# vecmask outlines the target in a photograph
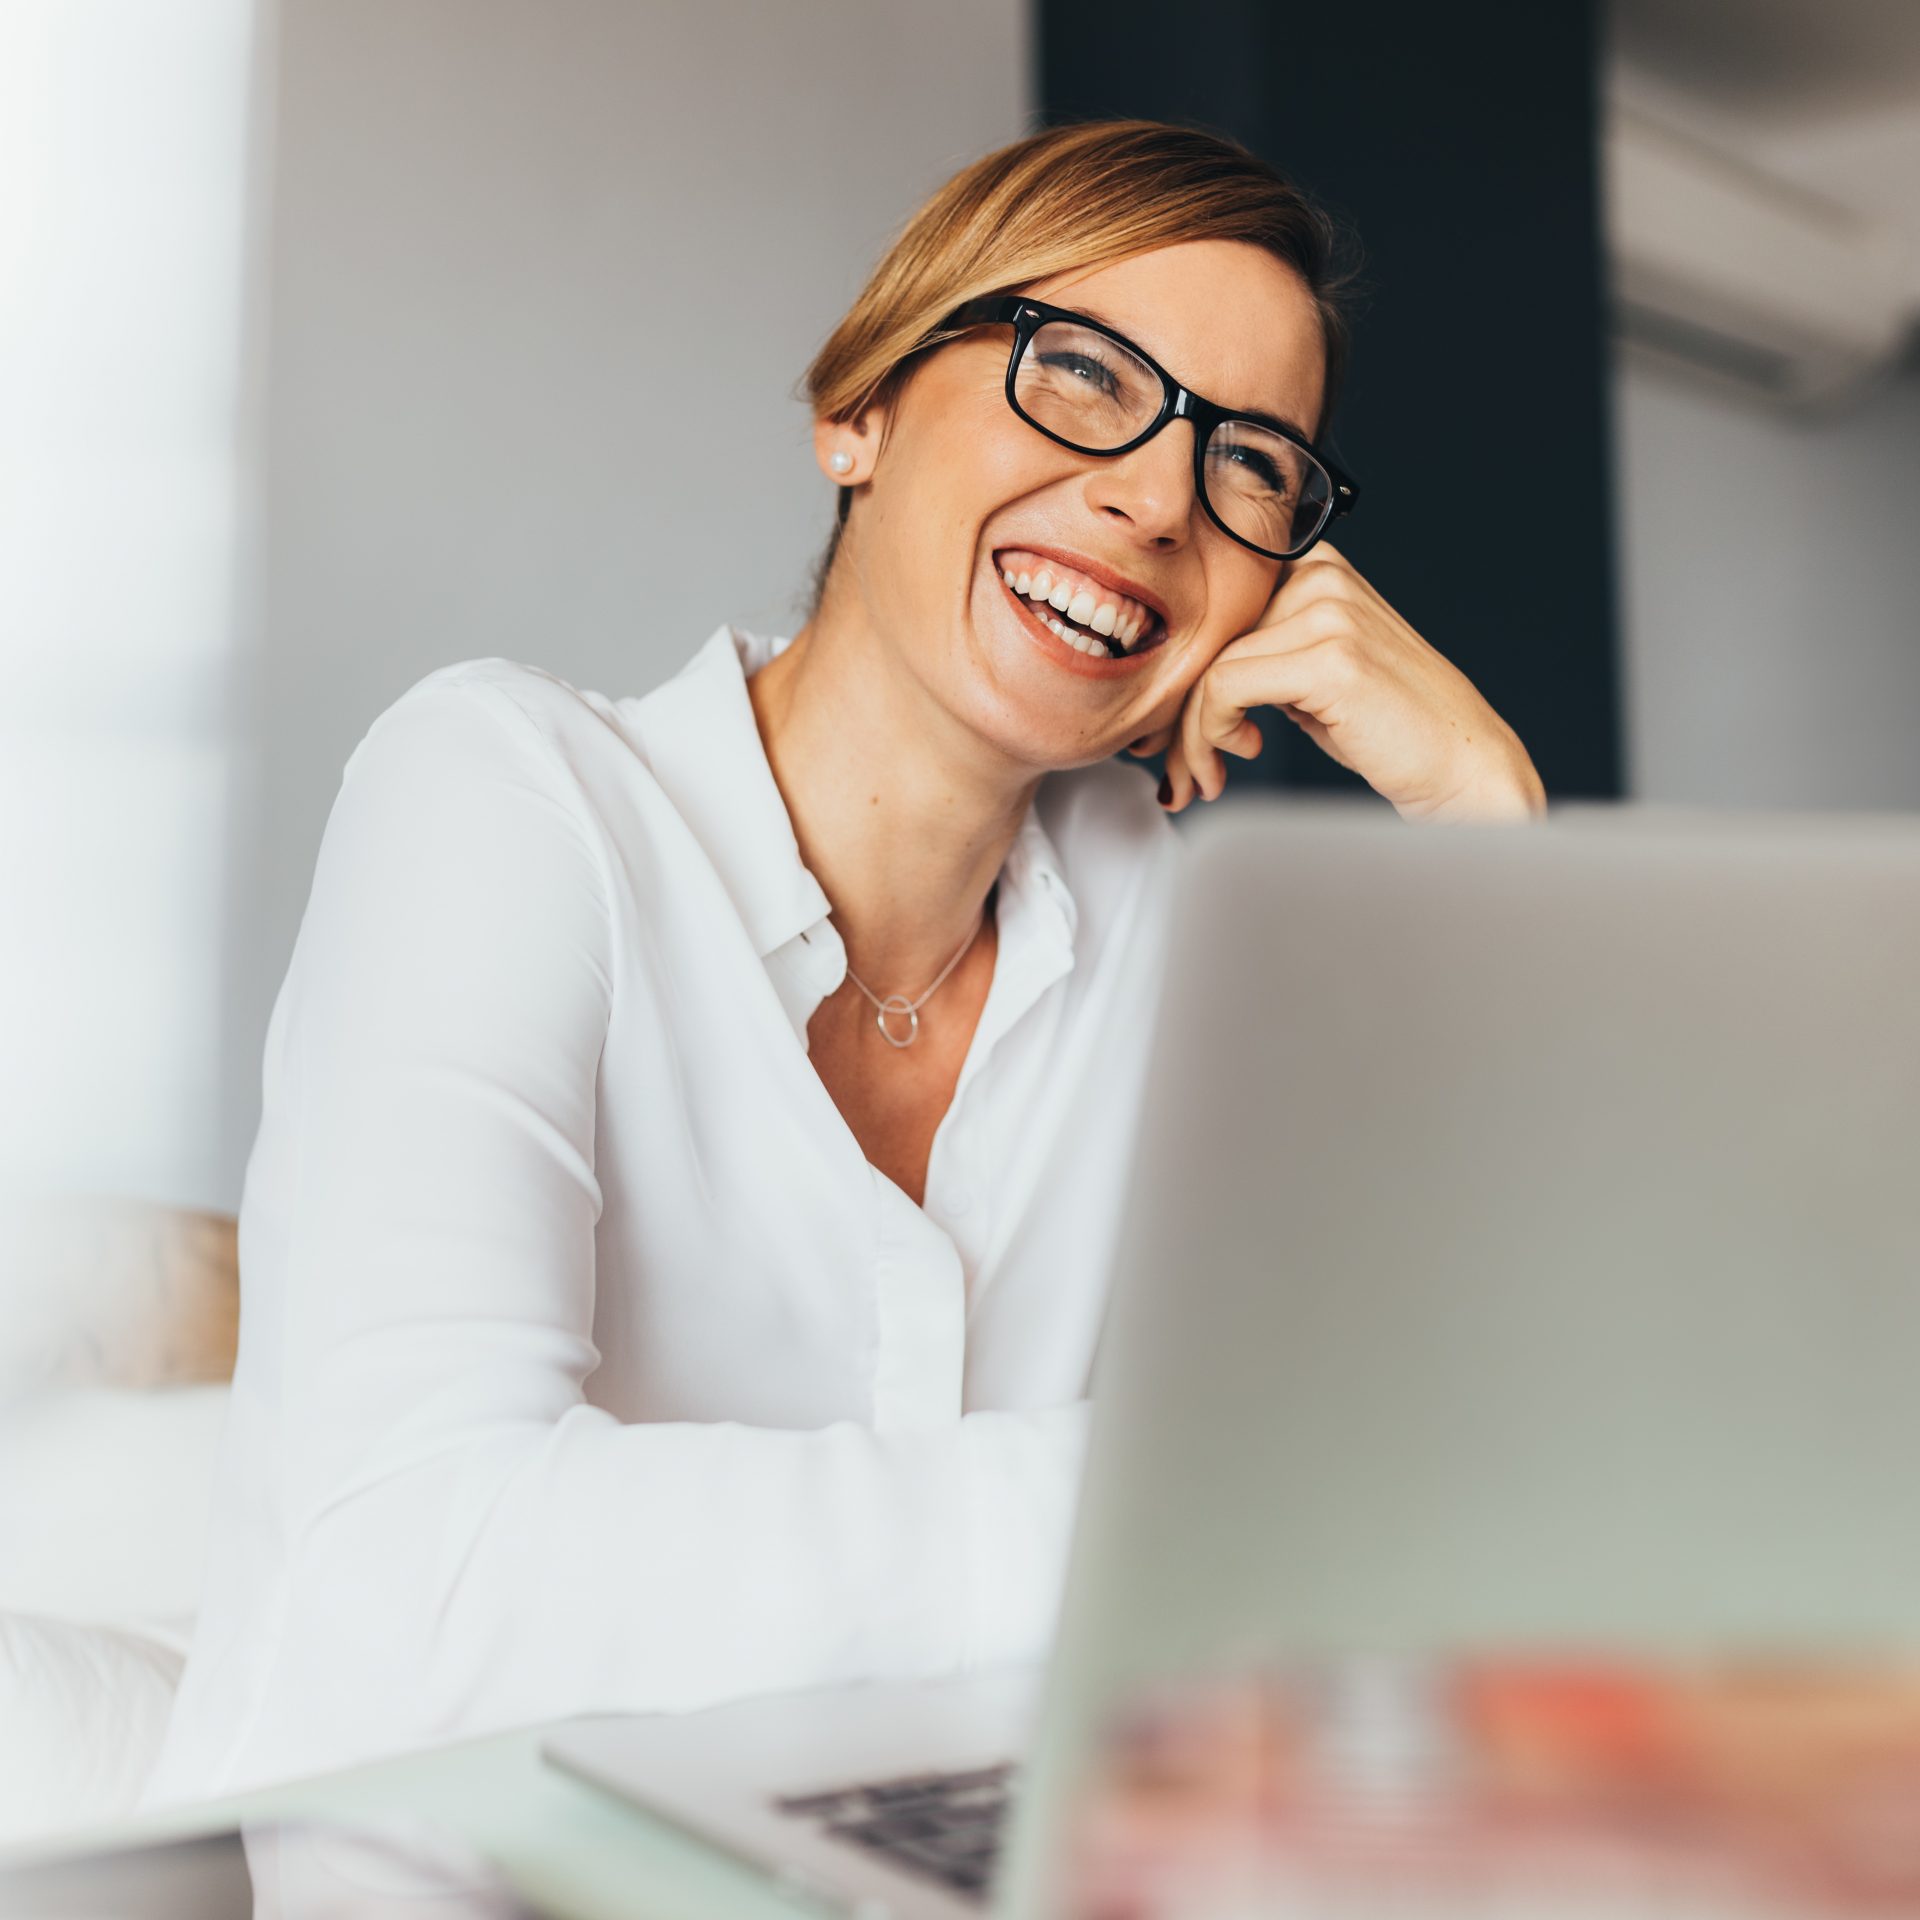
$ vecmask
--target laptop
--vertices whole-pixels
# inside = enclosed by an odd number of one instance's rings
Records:
[[[1570,806],[1531,826],[1411,827],[1369,803],[1265,796],[1232,800],[1192,824],[1102,1346],[1071,1566],[1045,1667],[760,1697],[691,1715],[591,1715],[552,1734],[545,1758],[863,1920],[1069,1913],[1062,1867],[1078,1793],[1112,1717],[1138,1688],[1241,1661],[1412,1662],[1464,1649],[1570,1645],[1663,1655],[1702,1649],[1912,1649],[1920,1613],[1920,819]]]

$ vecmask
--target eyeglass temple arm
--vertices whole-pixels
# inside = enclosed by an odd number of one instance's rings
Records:
[[[940,330],[970,326],[988,322],[1013,319],[1023,303],[1018,295],[985,295],[966,302],[949,313],[940,324]]]

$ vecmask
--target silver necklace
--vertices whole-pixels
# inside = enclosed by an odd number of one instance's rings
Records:
[[[918,1010],[944,981],[972,945],[984,921],[987,904],[984,900],[973,930],[933,982],[917,999],[909,1001],[902,995],[876,996],[848,964],[847,974],[876,1008],[876,1023],[884,1038],[896,1049],[908,1047],[917,1039],[919,1029]],[[905,1014],[910,1023],[904,1038],[897,1037],[888,1025],[889,1016]]]

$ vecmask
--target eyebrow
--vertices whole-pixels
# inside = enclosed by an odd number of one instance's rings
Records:
[[[1263,409],[1247,407],[1235,407],[1228,410],[1270,428],[1293,434],[1311,445],[1311,435],[1304,426],[1288,417],[1274,414]],[[1080,306],[1074,309],[1087,317],[1111,328],[1131,340],[1133,336],[1128,329],[1109,317],[1090,307]]]

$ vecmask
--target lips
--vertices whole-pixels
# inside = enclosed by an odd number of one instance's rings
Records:
[[[1008,581],[1000,552],[989,558],[997,590],[1009,598],[1027,631],[1042,643],[1055,663],[1100,681],[1130,673],[1145,656],[1157,652],[1167,636],[1167,624],[1158,609],[1146,609],[1152,623],[1131,654],[1120,650],[1116,637],[1103,635],[1071,620],[1066,612],[1018,591]],[[1054,622],[1087,642],[1087,652],[1057,631]],[[1030,549],[1003,549],[1006,553],[1027,554]]]
[[[1165,624],[1163,611],[1153,597],[1135,589],[1127,579],[1091,561],[1056,549],[1016,547],[997,549],[993,557],[1005,583],[1039,609],[1043,625],[1056,626],[1077,649],[1098,656],[1137,652]]]
[[[996,566],[992,572],[996,589],[1014,608],[1016,616],[1033,638],[1043,646],[1054,663],[1082,676],[1103,679],[1122,678],[1133,674],[1165,641],[1164,627],[1134,653],[1103,657],[1079,651],[1045,624],[1048,617],[1057,617],[1050,606],[1037,606],[1008,587]]]

